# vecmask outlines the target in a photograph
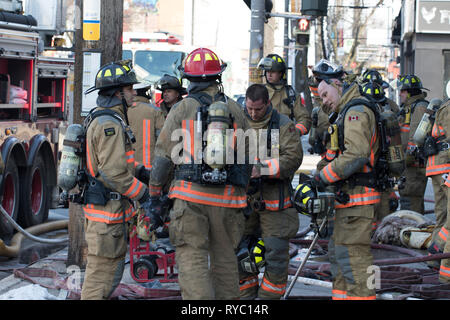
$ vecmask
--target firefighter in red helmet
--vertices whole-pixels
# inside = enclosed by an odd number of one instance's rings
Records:
[[[210,123],[218,123],[234,132],[240,129],[244,131],[250,128],[241,108],[238,104],[223,93],[221,85],[221,76],[226,67],[214,52],[205,48],[198,48],[188,55],[181,69],[184,78],[190,81],[188,96],[173,107],[169,113],[156,145],[155,158],[150,179],[150,194],[157,198],[171,173],[174,177],[168,196],[175,201],[170,216],[169,234],[171,243],[176,247],[176,260],[179,271],[179,282],[183,299],[239,299],[239,278],[237,261],[235,251],[243,234],[244,222],[243,210],[247,205],[246,190],[251,172],[251,168],[248,164],[228,163],[222,167],[208,162],[207,151],[210,145],[209,139],[200,139],[208,136],[212,130],[207,130]],[[178,131],[181,135],[174,142],[174,136]],[[233,141],[233,150],[238,149]],[[248,157],[248,148],[244,149]],[[235,161],[238,155],[234,152]],[[181,144],[182,150],[177,149]]]

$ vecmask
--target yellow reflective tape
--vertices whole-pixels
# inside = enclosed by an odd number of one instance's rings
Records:
[[[201,61],[201,55],[200,54],[196,54],[193,60],[194,62],[199,61]]]
[[[405,84],[409,83],[409,79],[406,79],[405,82]]]
[[[206,53],[205,56],[205,60],[208,61],[212,61],[213,59],[209,53]]]
[[[109,69],[107,69],[104,73],[104,77],[108,77],[112,76],[111,70]]]
[[[415,83],[416,81],[415,77],[414,79],[413,77],[411,80],[412,83]]]
[[[371,94],[371,92],[372,92],[370,88],[367,88],[366,92],[367,94]]]
[[[123,75],[124,73],[121,68],[116,68],[116,75]]]
[[[219,60],[217,56],[213,53],[213,56],[215,60]]]
[[[367,77],[367,79],[371,79],[371,75],[369,74]]]
[[[376,88],[375,90],[375,94],[379,94],[380,93],[379,89]]]
[[[130,68],[128,66],[124,65],[123,64],[123,68],[127,71],[130,71]]]
[[[275,61],[278,59],[276,58],[278,57],[274,56],[271,58]]]
[[[310,197],[306,197],[308,198],[304,198],[302,201],[305,206],[307,203],[310,199]]]
[[[254,249],[254,253],[261,253],[261,249],[259,247],[255,247]]]
[[[262,260],[262,257],[255,257],[255,262],[258,263],[262,262],[263,258]]]

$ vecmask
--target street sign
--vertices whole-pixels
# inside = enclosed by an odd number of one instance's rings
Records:
[[[101,5],[101,0],[83,0],[83,39],[86,41],[100,41]]]

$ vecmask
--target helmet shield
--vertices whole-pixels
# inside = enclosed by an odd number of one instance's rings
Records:
[[[113,89],[120,88],[128,86],[132,86],[139,83],[139,82],[133,69],[131,63],[113,62],[108,64],[101,67],[96,76],[95,85],[86,91],[85,94],[88,94],[96,90],[103,91],[108,91]]]
[[[333,79],[333,78],[337,79],[341,79],[344,74],[343,67],[339,65],[334,64],[327,60],[323,59],[322,58],[314,67],[312,72],[315,77],[319,82],[323,80]]]
[[[260,60],[258,67],[259,68],[265,71],[286,72],[286,65],[284,59],[280,57],[281,56],[274,54],[272,54]]]

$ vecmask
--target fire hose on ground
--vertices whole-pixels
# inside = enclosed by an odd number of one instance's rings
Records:
[[[10,246],[7,246],[0,238],[0,256],[13,257],[17,257],[20,250],[21,243],[24,237],[36,242],[47,244],[64,244],[68,242],[68,237],[62,238],[57,238],[53,239],[37,237],[36,235],[58,230],[68,228],[68,220],[61,220],[38,225],[29,228],[25,230],[7,213],[0,204],[0,212],[5,218],[18,232],[12,239]]]

